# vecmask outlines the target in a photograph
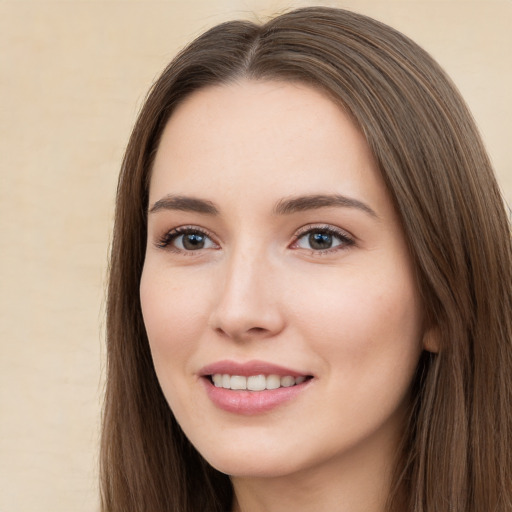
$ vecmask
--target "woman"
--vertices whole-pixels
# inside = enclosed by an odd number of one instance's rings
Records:
[[[512,510],[512,325],[510,317],[512,298],[510,229],[491,167],[469,112],[449,79],[426,53],[400,33],[369,18],[337,9],[307,8],[284,14],[262,26],[235,21],[211,29],[180,53],[155,83],[138,118],[125,157],[119,183],[108,301],[108,375],[102,446],[102,499],[104,511],[254,511],[267,510],[465,512]]]

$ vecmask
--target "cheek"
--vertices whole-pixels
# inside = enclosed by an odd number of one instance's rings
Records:
[[[422,319],[420,302],[410,275],[396,269],[383,273],[358,272],[354,271],[341,273],[337,279],[318,281],[314,292],[297,294],[295,316],[301,323],[303,331],[327,361],[332,369],[353,382],[384,378],[398,372],[407,377],[414,372],[421,349],[421,331]]]
[[[325,400],[319,404],[321,408],[327,410],[332,407],[332,397],[340,397],[339,408],[331,413],[331,424],[344,424],[344,435],[357,437],[363,432],[373,432],[378,425],[386,425],[393,418],[401,418],[407,407],[410,387],[421,352],[421,310],[414,288],[407,283],[392,281],[378,283],[374,280],[355,279],[351,281],[348,277],[343,280],[344,284],[324,289],[324,299],[320,302],[318,297],[314,297],[309,304],[309,318],[303,314],[303,327],[314,351],[322,356],[325,373]],[[346,423],[346,418],[351,418],[352,422]]]
[[[197,287],[179,279],[179,275],[171,278],[162,270],[156,271],[149,266],[144,268],[140,286],[140,293],[142,313],[156,370],[160,379],[163,373],[159,370],[174,367],[183,368],[183,363],[194,349],[198,342],[205,322],[206,298],[204,292],[201,287]],[[165,372],[172,376],[174,372]]]

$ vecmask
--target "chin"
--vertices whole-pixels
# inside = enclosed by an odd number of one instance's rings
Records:
[[[202,453],[202,455],[210,465],[219,471],[233,477],[249,477],[272,478],[282,477],[295,472],[301,469],[301,465],[299,461],[292,459],[284,454],[274,452],[270,452],[266,449],[256,449],[236,452],[227,449],[220,451],[214,451],[206,453]]]

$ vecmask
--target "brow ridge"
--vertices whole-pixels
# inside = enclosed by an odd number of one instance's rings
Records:
[[[199,213],[210,215],[218,215],[219,211],[213,202],[203,199],[180,195],[174,195],[170,194],[155,202],[149,209],[149,213],[154,213],[163,210],[175,210]]]
[[[337,194],[315,194],[302,196],[292,197],[280,200],[274,207],[274,213],[280,215],[287,215],[303,211],[331,207],[345,207],[358,209],[378,219],[378,217],[375,211],[363,202],[353,198]]]
[[[356,208],[378,219],[378,217],[374,210],[362,201],[338,194],[313,194],[281,199],[274,205],[273,213],[279,215],[288,215],[299,212],[304,211],[330,207],[337,207]],[[210,215],[219,215],[219,210],[213,202],[203,199],[189,196],[169,194],[153,204],[149,210],[149,213],[153,213],[163,210],[175,210],[192,212]]]

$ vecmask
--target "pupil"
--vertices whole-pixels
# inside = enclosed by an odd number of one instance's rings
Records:
[[[204,236],[200,234],[188,234],[183,236],[183,247],[188,250],[196,250],[200,249],[204,247]]]
[[[309,235],[309,240],[310,246],[314,249],[329,249],[332,245],[332,235],[325,233],[316,232]]]

